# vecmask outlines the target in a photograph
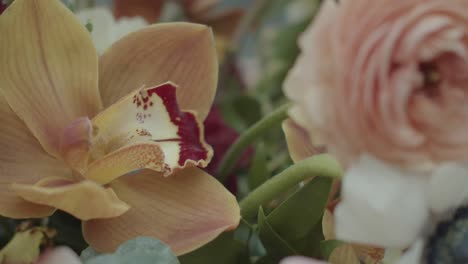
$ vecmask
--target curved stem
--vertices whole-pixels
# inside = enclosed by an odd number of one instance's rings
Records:
[[[273,127],[281,123],[285,119],[287,118],[287,110],[289,109],[290,103],[282,106],[278,109],[265,117],[252,126],[242,134],[240,136],[233,144],[228,150],[223,159],[218,169],[217,177],[221,182],[225,182],[228,175],[233,168],[243,152],[253,141]]]
[[[321,154],[303,160],[291,166],[282,172],[271,178],[256,189],[240,202],[241,214],[242,217],[248,219],[254,217],[257,213],[259,206],[260,206],[272,200],[282,193],[295,186],[299,183],[313,176],[340,178],[342,174],[342,169],[336,160],[328,154]]]

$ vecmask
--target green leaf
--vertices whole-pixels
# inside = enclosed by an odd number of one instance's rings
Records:
[[[251,190],[255,189],[266,181],[270,178],[270,173],[267,166],[267,153],[265,148],[265,144],[263,142],[259,142],[255,148],[255,154],[251,162],[251,166],[249,170],[248,181],[249,187]]]
[[[342,241],[336,240],[325,240],[320,242],[320,247],[321,255],[323,259],[328,259],[332,252],[338,247],[344,244]]]
[[[178,258],[182,264],[197,264],[218,263],[227,264],[248,263],[248,249],[246,244],[234,239],[234,235],[232,231],[231,233],[223,233],[216,239],[199,249],[182,256]]]
[[[264,213],[263,208],[260,206],[258,214],[258,228],[259,236],[268,254],[276,260],[278,260],[286,256],[292,255],[296,255],[299,253],[280,236],[268,222],[268,220]]]
[[[253,97],[245,95],[241,95],[243,96],[236,97],[233,102],[233,106],[236,112],[242,119],[245,123],[246,126],[249,127],[255,123],[262,118],[261,107],[260,102],[259,104],[258,100]]]
[[[316,177],[309,182],[297,191],[285,201],[272,211],[267,217],[268,221],[274,228],[280,236],[290,243],[305,238],[314,228],[320,221],[323,215],[324,210],[327,203],[332,183],[332,179],[323,177]]]
[[[152,264],[156,263],[165,264],[179,264],[179,261],[167,246],[159,240],[148,237],[140,237],[126,242],[119,246],[119,247],[114,254],[105,254],[99,255],[92,249],[87,249],[83,252],[81,257],[83,262],[86,264],[136,264],[134,263],[143,264]]]

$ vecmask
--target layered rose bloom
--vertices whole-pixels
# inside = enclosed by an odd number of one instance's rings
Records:
[[[341,201],[335,209],[335,230],[338,239],[399,250],[407,250],[399,263],[425,263],[430,260],[444,260],[436,263],[466,263],[467,259],[459,259],[462,246],[454,236],[464,236],[466,231],[456,229],[457,225],[468,217],[465,207],[468,203],[468,107],[468,2],[460,0],[348,0],[338,1],[328,0],[323,3],[318,15],[299,41],[302,53],[284,84],[285,93],[295,103],[289,114],[294,122],[285,130],[292,156],[311,152],[312,146],[324,146],[342,162],[346,169],[342,184]]]
[[[468,121],[467,87],[468,53],[468,2],[460,0],[443,1],[439,0],[385,0],[377,1],[361,0],[337,2],[330,0],[325,2],[319,15],[313,24],[300,40],[302,54],[286,82],[285,91],[288,97],[297,104],[290,113],[296,122],[307,128],[314,143],[326,143],[334,153],[347,165],[363,153],[369,153],[383,160],[400,166],[429,168],[440,162],[451,160],[466,160],[468,156]]]

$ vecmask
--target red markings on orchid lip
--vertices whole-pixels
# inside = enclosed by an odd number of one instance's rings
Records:
[[[176,87],[169,83],[167,83],[160,86],[147,90],[148,96],[149,98],[154,94],[158,95],[162,100],[165,107],[169,115],[171,122],[176,125],[178,129],[177,134],[179,137],[180,154],[178,162],[179,166],[183,166],[187,160],[199,161],[208,159],[208,151],[201,141],[201,131],[198,123],[194,115],[189,112],[182,112],[177,104],[176,93]],[[167,141],[174,141],[174,139],[167,139]]]
[[[154,106],[154,104],[151,100],[151,94],[149,94],[144,90],[140,90],[138,93],[133,96],[133,104],[135,104],[137,108],[137,109],[142,108],[143,112],[144,111],[148,110],[148,108]]]

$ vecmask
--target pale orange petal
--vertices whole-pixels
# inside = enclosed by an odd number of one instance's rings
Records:
[[[87,220],[97,218],[107,218],[119,216],[126,212],[130,207],[120,200],[111,188],[106,188],[92,181],[83,181],[77,182],[69,179],[54,177],[49,177],[41,180],[34,185],[18,184],[13,184],[12,189],[20,196],[26,200],[40,204],[51,206],[69,213],[82,220]]]
[[[233,229],[238,225],[240,218],[240,211],[235,197],[224,188],[216,179],[197,168],[188,168],[169,177],[164,177],[160,174],[149,171],[143,171],[135,174],[122,177],[111,184],[114,189],[121,199],[133,206],[127,213],[117,218],[101,220],[98,219],[84,222],[84,237],[91,246],[99,251],[110,252],[123,242],[137,236],[150,236],[158,238],[170,246],[173,252],[179,255],[189,252],[207,243],[224,231]]]
[[[324,212],[324,214],[322,220],[322,228],[325,241],[326,240],[330,240],[335,239],[336,235],[335,237],[334,222],[333,215],[327,208]]]
[[[218,67],[212,32],[208,27],[202,25],[186,23],[165,23],[154,25],[128,35],[116,43],[100,57],[100,86],[102,98],[105,106],[110,105],[131,92],[142,87],[152,87],[170,81],[178,85],[177,100],[182,110],[195,110],[200,120],[204,120],[210,109],[216,91]]]
[[[293,120],[289,119],[284,121],[282,125],[291,159],[295,162],[297,162],[318,153],[318,151],[312,144],[306,131],[295,123]]]
[[[53,213],[54,208],[39,205],[28,202],[17,196],[10,188],[11,183],[15,182],[26,184],[32,184],[38,181],[41,177],[51,175],[66,175],[70,173],[63,163],[47,155],[40,145],[36,138],[32,135],[24,124],[13,112],[8,105],[4,98],[0,95],[0,179],[0,215],[12,218],[34,218],[47,216]]]
[[[363,264],[376,264],[381,263],[385,255],[385,250],[381,248],[364,245],[352,244],[352,246],[356,254],[359,258]]]
[[[336,248],[331,254],[328,260],[330,264],[344,264],[342,263],[351,264],[360,264],[360,262],[356,254],[353,249],[349,244],[345,244]]]
[[[3,39],[0,43],[0,56],[2,60],[0,67],[0,88],[11,107],[26,124],[43,146],[51,155],[58,156],[59,140],[63,129],[78,117],[91,116],[97,113],[101,106],[97,84],[98,77],[97,68],[97,55],[89,34],[73,14],[58,0],[39,1],[17,0],[0,17],[0,35]]]
[[[176,88],[171,82],[152,88],[143,88],[131,93],[105,110],[92,120],[93,132],[91,155],[95,161],[91,166],[86,174],[87,178],[104,184],[124,174],[137,169],[148,168],[169,175],[175,170],[183,168],[188,165],[205,167],[212,158],[212,148],[205,143],[203,135],[203,126],[193,113],[180,111],[176,99]]]

